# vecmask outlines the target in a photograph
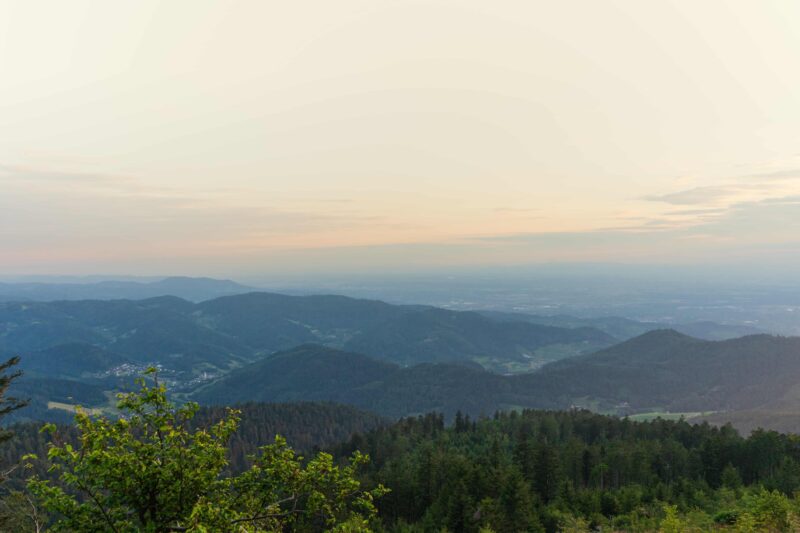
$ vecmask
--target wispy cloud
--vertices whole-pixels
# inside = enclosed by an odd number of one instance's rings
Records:
[[[747,251],[761,250],[765,253],[780,248],[782,257],[800,262],[800,194],[733,203],[720,208],[709,208],[674,211],[669,216],[649,218],[621,226],[574,232],[536,232],[482,237],[474,240],[490,245],[502,247],[507,255],[515,254],[541,260],[584,260],[591,257],[598,259],[647,261],[706,260],[715,256],[738,256]]]
[[[7,180],[41,181],[56,182],[63,182],[68,181],[74,183],[105,183],[119,181],[121,178],[104,175],[81,172],[71,172],[60,170],[46,170],[0,163],[0,178]]]
[[[775,171],[771,171],[759,173],[755,173],[742,176],[741,178],[747,180],[753,179],[766,180],[800,179],[800,168],[792,168],[790,169],[786,169]]]
[[[173,188],[146,184],[130,176],[84,172],[77,172],[54,169],[0,164],[0,180],[10,186],[27,190],[34,194],[64,194],[72,196],[121,196],[149,198],[167,198],[187,200],[190,195]]]
[[[526,208],[504,207],[496,207],[492,210],[497,213],[523,214],[526,215],[541,213],[542,210],[538,208]]]
[[[0,185],[4,191],[0,198],[0,248],[24,250],[33,254],[35,250],[104,249],[110,251],[134,250],[144,247],[168,251],[205,251],[210,254],[240,254],[262,249],[327,245],[344,233],[378,233],[396,227],[397,223],[380,214],[359,211],[350,199],[334,199],[328,208],[298,204],[283,204],[267,195],[239,189],[193,187],[189,190],[148,184],[129,176],[120,176],[6,165],[0,165]]]
[[[188,201],[192,199],[199,199],[212,195],[218,196],[241,193],[241,189],[225,188],[206,189],[197,187],[190,190],[151,184],[131,176],[125,175],[67,171],[58,169],[11,165],[0,163],[0,181],[19,187],[29,187],[42,193],[53,192],[65,193],[74,195],[117,196],[123,195],[130,198],[158,198]]]
[[[715,185],[690,188],[646,197],[645,200],[666,206],[651,215],[652,221],[643,226],[655,224],[664,227],[671,226],[666,221],[672,220],[674,229],[687,228],[694,228],[694,235],[701,235],[705,230],[717,235],[726,234],[725,228],[738,227],[739,231],[748,230],[760,231],[765,234],[782,229],[773,215],[769,213],[769,206],[791,206],[800,195],[800,168],[783,168],[785,169],[734,176]],[[753,228],[744,228],[740,221],[747,218]]]
[[[699,216],[718,215],[726,212],[728,208],[701,208],[699,209],[685,209],[675,210],[664,213],[665,216],[675,217],[686,216]]]
[[[730,197],[736,193],[738,189],[734,186],[710,186],[706,187],[699,187],[666,194],[649,196],[644,199],[655,202],[661,202],[679,206],[688,205],[704,205]]]
[[[334,250],[320,254],[329,260],[340,252],[344,263],[364,260],[367,265],[369,253],[380,254],[394,246],[420,254],[407,261],[466,263],[517,261],[592,261],[615,260],[672,261],[678,258],[702,258],[708,254],[769,243],[790,249],[800,234],[800,178],[792,169],[745,177],[733,177],[716,184],[669,191],[614,206],[615,211],[594,220],[587,216],[580,221],[585,229],[559,232],[565,225],[552,224],[553,231],[546,231],[555,210],[544,204],[490,203],[470,212],[487,220],[508,222],[509,232],[477,236],[477,223],[461,225],[459,218],[441,218],[455,229],[434,234],[439,219],[403,218],[373,209],[366,209],[351,190],[309,202],[276,198],[263,190],[255,192],[233,188],[165,187],[133,177],[0,164],[0,247],[23,256],[106,254],[110,257],[212,257],[236,260],[280,254],[282,250]]]

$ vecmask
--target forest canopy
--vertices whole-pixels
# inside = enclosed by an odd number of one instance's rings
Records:
[[[256,420],[245,433],[239,432],[241,411],[230,408],[201,409],[194,403],[176,405],[169,400],[166,387],[149,373],[136,391],[119,395],[120,417],[111,418],[80,411],[72,428],[46,425],[44,434],[25,431],[31,425],[15,426],[18,436],[4,444],[4,456],[9,464],[24,454],[25,469],[16,470],[0,504],[0,531],[233,531],[335,531],[453,531],[538,532],[610,530],[617,531],[796,531],[800,523],[800,437],[760,430],[745,438],[730,427],[658,419],[641,423],[582,411],[508,411],[477,419],[458,413],[450,426],[442,414],[433,413],[389,423],[367,417],[352,423],[351,438],[303,458],[281,437],[271,433],[279,428],[303,443],[317,442],[345,417],[365,416],[352,408],[328,404],[246,405],[243,411]]]

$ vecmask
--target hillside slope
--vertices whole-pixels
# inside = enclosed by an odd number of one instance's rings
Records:
[[[192,398],[202,403],[221,405],[246,401],[267,402],[308,401],[330,401],[357,406],[386,416],[397,417],[439,411],[451,416],[459,410],[476,414],[490,414],[497,410],[508,408],[515,397],[511,379],[475,367],[453,364],[422,364],[411,367],[404,367],[364,355],[313,345],[306,345],[273,355],[237,370],[197,391]],[[525,401],[534,402],[533,394]]]
[[[475,415],[513,407],[565,409],[575,405],[620,414],[640,412],[800,412],[800,339],[760,335],[725,341],[702,341],[668,329],[649,333],[596,353],[554,362],[531,374],[504,376],[462,365],[427,363],[403,367],[363,355],[310,345],[271,356],[234,372],[203,388],[196,396],[199,401],[217,403],[244,401],[328,400],[364,407],[389,416],[400,416],[435,410],[451,415],[459,410]]]
[[[480,311],[481,314],[495,320],[503,320],[521,322],[565,328],[591,328],[599,330],[621,341],[628,340],[648,332],[663,329],[673,329],[683,334],[705,340],[726,340],[751,335],[763,334],[767,332],[755,327],[747,325],[731,324],[722,324],[710,321],[701,321],[682,323],[672,323],[644,322],[621,317],[605,316],[586,318],[567,315],[538,315],[523,313],[492,311]]]
[[[502,322],[490,320],[480,314],[471,312],[456,312],[434,308],[429,308],[406,313],[353,338],[344,345],[347,349],[363,353],[373,354],[406,364],[449,361],[464,359],[475,360],[494,368],[501,367],[504,360],[517,359],[521,362],[537,359],[538,349],[554,345],[573,345],[575,353],[586,353],[615,343],[614,338],[596,329],[588,328],[569,329],[516,322]],[[544,363],[546,357],[541,356],[537,360]]]
[[[792,338],[758,335],[723,341],[702,341],[671,330],[654,331],[591,355],[556,362],[544,367],[541,372],[528,376],[520,376],[519,380],[539,390],[545,389],[564,398],[589,398],[608,409],[625,403],[635,410],[649,409],[674,411],[739,411],[781,405],[800,405],[796,387],[800,380],[800,338]]]
[[[176,297],[166,296],[142,300],[93,300],[42,302],[0,303],[0,353],[30,354],[45,351],[56,360],[67,361],[78,344],[116,354],[122,359],[138,364],[158,364],[176,380],[191,381],[199,376],[216,375],[269,354],[308,343],[347,348],[402,364],[450,361],[474,361],[494,370],[508,372],[529,370],[553,359],[587,352],[615,343],[613,338],[597,330],[557,328],[509,321],[498,322],[477,314],[425,307],[392,305],[379,301],[354,299],[341,296],[291,296],[268,293],[248,293],[209,300],[196,304]],[[99,362],[95,372],[107,371],[120,363],[109,356],[106,363]],[[65,375],[77,376],[76,369],[65,369]]]

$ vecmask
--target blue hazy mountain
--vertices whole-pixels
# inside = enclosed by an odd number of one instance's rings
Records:
[[[170,295],[197,302],[222,296],[249,292],[255,289],[233,281],[208,278],[184,277],[169,277],[160,280],[149,281],[109,280],[79,283],[75,282],[34,282],[0,283],[0,301],[34,301],[79,300],[143,299]]]

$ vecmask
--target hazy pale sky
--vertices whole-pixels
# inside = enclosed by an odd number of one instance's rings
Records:
[[[646,263],[797,260],[800,247],[800,2],[759,0],[379,1],[78,1],[0,0],[0,274],[42,273],[235,274],[245,273],[577,261]]]

